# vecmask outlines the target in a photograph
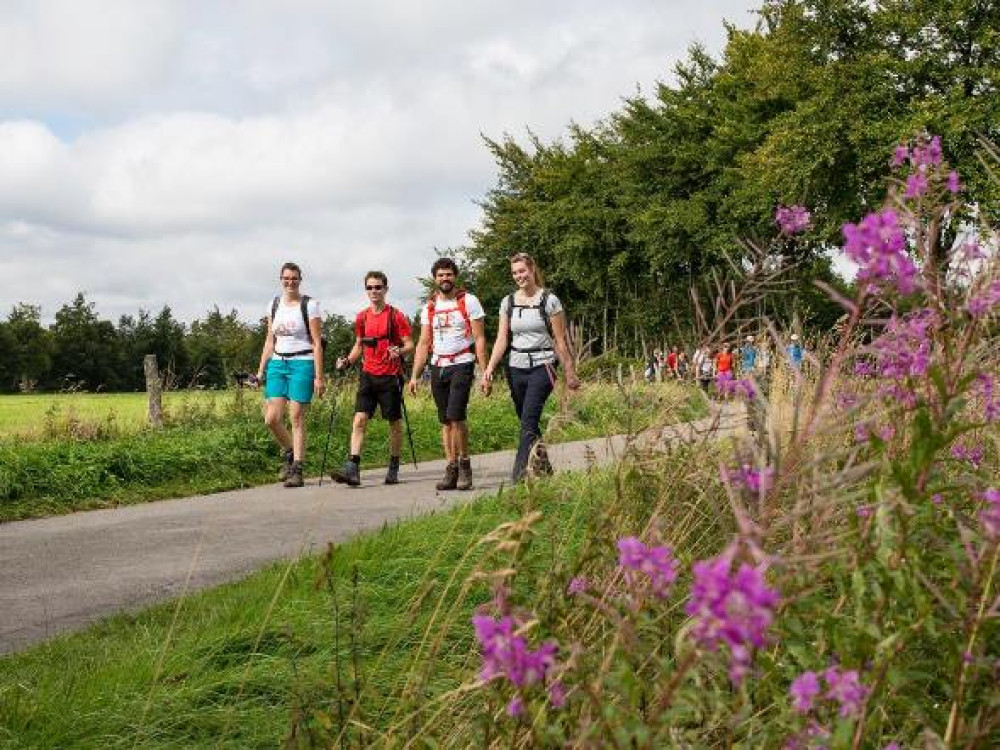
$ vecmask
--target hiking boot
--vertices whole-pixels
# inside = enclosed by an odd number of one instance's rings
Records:
[[[294,461],[294,452],[290,449],[283,452],[283,462],[278,472],[278,481],[282,481],[282,482],[288,478],[289,472]]]
[[[399,484],[399,471],[400,465],[398,461],[390,461],[384,481],[385,484],[390,485]]]
[[[456,489],[458,480],[459,471],[459,467],[457,463],[451,462],[446,465],[444,479],[436,484],[436,490],[451,490]]]
[[[289,488],[302,487],[304,484],[302,462],[293,462],[288,469],[286,478],[284,482],[284,487]]]
[[[361,485],[359,464],[349,460],[344,463],[339,471],[333,472],[331,476],[336,482],[346,484],[353,487]]]
[[[547,476],[553,476],[554,470],[544,445],[537,443],[531,459],[531,474],[536,477]]]
[[[470,490],[473,486],[471,461],[467,458],[465,459],[460,459],[457,470],[457,475],[456,488],[460,490]]]

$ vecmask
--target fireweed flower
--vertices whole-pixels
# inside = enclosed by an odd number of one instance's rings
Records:
[[[904,198],[909,199],[919,198],[925,194],[928,188],[928,182],[926,174],[922,172],[916,172],[908,176],[906,183],[906,189],[904,194]]]
[[[586,592],[589,586],[588,580],[582,576],[578,576],[571,579],[566,592],[571,596],[581,594]]]
[[[820,694],[821,688],[818,676],[812,671],[806,671],[792,682],[789,692],[792,698],[793,707],[797,712],[805,714],[812,710],[814,699]]]
[[[970,297],[966,305],[966,309],[970,316],[976,319],[983,318],[992,312],[1000,303],[1000,279],[991,283],[977,295]]]
[[[547,670],[555,664],[556,644],[551,642],[544,643],[535,651],[530,650],[525,639],[514,633],[515,621],[508,615],[497,620],[486,615],[477,615],[472,618],[476,637],[481,646],[483,662],[480,675],[484,682],[503,677],[519,689],[543,681]]]
[[[805,231],[810,227],[811,221],[811,213],[803,206],[796,205],[794,206],[779,206],[776,211],[775,216],[775,221],[778,225],[782,234],[787,235],[794,235]]]
[[[839,715],[843,718],[859,715],[863,704],[869,692],[869,688],[861,683],[857,670],[841,671],[839,667],[833,666],[825,670],[823,675],[828,687],[825,697],[836,701],[839,705]]]
[[[894,150],[892,159],[890,161],[890,166],[894,168],[900,168],[910,157],[910,152],[908,146],[900,144],[896,146]]]
[[[665,598],[677,577],[678,564],[669,546],[647,546],[635,537],[625,537],[618,541],[619,565],[624,571],[625,579],[629,587],[635,588],[639,583],[640,576],[649,580],[651,592],[656,598]]]
[[[915,146],[912,150],[910,157],[911,163],[915,168],[922,168],[935,167],[941,164],[943,155],[940,136],[933,136],[927,144],[923,145]]]
[[[726,474],[725,478],[734,489],[745,489],[756,495],[769,490],[773,484],[774,470],[770,467],[764,467],[759,470],[755,469],[751,464],[747,463],[737,469],[729,470]]]
[[[986,505],[985,509],[979,513],[979,519],[985,535],[991,539],[996,539],[1000,538],[1000,490],[991,488],[980,494],[981,499],[985,501]]]
[[[950,452],[951,457],[957,460],[966,461],[976,468],[982,463],[984,456],[984,447],[980,444],[969,444],[961,442],[957,442],[952,445]]]
[[[958,173],[955,171],[951,171],[948,176],[946,182],[946,186],[949,192],[950,192],[954,195],[960,192],[962,188]]]
[[[875,371],[879,377],[897,381],[925,375],[931,360],[931,345],[930,332],[937,323],[937,316],[930,310],[922,309],[901,318],[894,315],[889,321],[884,331],[870,346],[876,357]]]
[[[721,645],[728,646],[731,654],[730,677],[734,684],[739,684],[749,669],[753,649],[763,647],[767,641],[766,632],[774,618],[774,611],[780,600],[779,594],[764,583],[764,567],[755,568],[744,563],[734,572],[732,568],[733,549],[718,556],[697,562],[693,566],[694,579],[686,612],[696,620],[691,634],[700,646],[713,652]]]
[[[752,381],[748,379],[737,379],[733,377],[732,373],[724,372],[718,375],[716,379],[716,387],[718,392],[723,395],[740,397],[749,400],[753,400],[756,396],[756,389]]]
[[[917,268],[907,254],[905,235],[895,212],[890,209],[867,215],[858,225],[848,223],[843,226],[842,231],[845,241],[844,250],[848,257],[860,267],[858,278],[860,282],[875,285],[894,284],[901,293],[908,294],[916,290]]]
[[[1000,420],[1000,397],[995,396],[995,379],[990,375],[982,372],[977,378],[977,384],[982,395],[983,403],[983,417],[986,422],[991,422]]]

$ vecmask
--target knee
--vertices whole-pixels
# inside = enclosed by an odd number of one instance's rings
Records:
[[[305,415],[304,411],[299,410],[292,413],[290,418],[293,429],[297,430],[301,430],[303,428],[305,421]]]
[[[264,420],[266,426],[273,429],[279,427],[282,423],[282,415],[280,411],[276,409],[267,409]]]
[[[365,429],[367,425],[368,419],[367,415],[363,412],[356,412],[353,423],[354,428],[361,430]]]

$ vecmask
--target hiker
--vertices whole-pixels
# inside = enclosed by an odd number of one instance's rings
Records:
[[[677,365],[676,372],[679,379],[683,380],[687,378],[689,370],[689,363],[687,355],[685,351],[681,350],[677,352]]]
[[[647,382],[652,382],[659,379],[660,363],[660,353],[658,349],[652,351],[652,353],[647,360],[646,366],[644,372],[644,377]]]
[[[280,278],[282,294],[273,298],[267,310],[267,333],[257,372],[256,380],[265,384],[266,413],[265,423],[283,451],[283,461],[278,475],[286,487],[303,487],[303,464],[306,447],[305,417],[313,395],[321,396],[324,389],[320,306],[318,301],[300,293],[301,269],[297,264],[289,262],[281,267]],[[283,422],[287,403],[292,430],[290,435]]]
[[[715,368],[713,359],[711,349],[708,345],[704,345],[697,350],[693,356],[692,363],[694,370],[694,376],[700,384],[703,390],[707,393],[715,373]]]
[[[790,342],[786,348],[787,357],[792,368],[800,371],[804,355],[804,351],[799,339],[798,334],[793,333],[790,337]]]
[[[755,344],[755,338],[751,335],[747,335],[743,346],[740,351],[740,367],[741,373],[744,377],[751,376],[756,368],[758,356],[758,350]]]
[[[715,355],[715,373],[716,377],[720,376],[729,377],[733,376],[734,357],[730,349],[730,344],[723,342],[721,350]]]
[[[447,463],[443,480],[436,485],[438,490],[471,489],[473,484],[468,445],[467,407],[477,362],[483,372],[486,366],[484,312],[481,302],[472,294],[457,287],[458,267],[451,258],[440,258],[432,264],[431,273],[434,288],[429,300],[420,313],[421,328],[409,385],[410,393],[416,395],[418,376],[429,359],[431,364],[431,388],[442,429],[442,441]]]
[[[551,466],[542,446],[535,447],[541,436],[540,420],[545,403],[555,386],[557,364],[562,366],[567,387],[573,390],[581,387],[566,340],[566,316],[560,300],[543,286],[542,275],[533,258],[524,252],[511,257],[511,273],[517,289],[504,298],[500,306],[498,331],[489,362],[482,376],[482,390],[487,396],[491,391],[494,373],[509,347],[508,378],[511,395],[520,424],[520,438],[512,474],[515,483],[523,479],[534,450],[540,471],[551,474]]]
[[[666,370],[670,377],[674,379],[679,378],[678,346],[672,346],[666,357],[665,362]]]
[[[406,316],[386,302],[388,283],[386,274],[381,271],[369,271],[364,278],[364,285],[370,304],[355,317],[355,344],[346,356],[338,358],[336,365],[338,370],[362,360],[362,366],[356,397],[348,460],[331,476],[335,481],[355,487],[360,485],[360,463],[367,425],[378,407],[383,418],[389,422],[390,457],[384,484],[398,484],[403,435],[403,374],[402,361],[413,349],[410,326]]]

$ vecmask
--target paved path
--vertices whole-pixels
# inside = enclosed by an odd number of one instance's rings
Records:
[[[444,461],[430,461],[403,469],[399,486],[382,485],[383,470],[364,471],[362,488],[352,489],[326,481],[321,488],[314,478],[303,488],[290,490],[274,485],[0,525],[0,654],[16,651],[62,632],[74,630],[117,612],[134,610],[194,590],[237,579],[276,560],[312,553],[366,530],[379,528],[386,522],[456,505],[498,488],[507,480],[514,455],[512,450],[473,457],[475,491],[438,493],[433,486],[443,474]],[[608,463],[623,453],[626,440],[616,437],[550,446],[550,457],[557,470],[585,469],[589,462]],[[713,418],[669,428],[660,436],[644,436],[644,440],[687,441],[728,433],[744,423],[742,408],[724,408]]]

